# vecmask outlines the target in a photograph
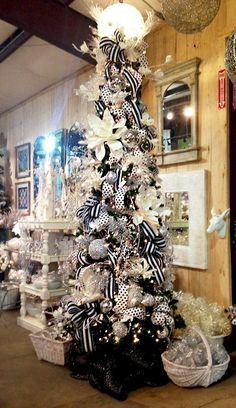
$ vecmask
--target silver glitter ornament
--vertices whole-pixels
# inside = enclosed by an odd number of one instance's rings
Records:
[[[227,41],[225,53],[225,64],[228,76],[233,83],[236,84],[236,28],[231,34]]]
[[[206,27],[210,24],[217,14],[220,6],[220,0],[163,0],[162,3],[162,13],[167,23],[180,33],[189,34],[202,31]]]
[[[145,294],[141,303],[145,306],[150,307],[154,305],[156,303],[155,300],[154,296],[150,294]]]
[[[115,172],[109,171],[106,176],[106,182],[110,184],[115,184],[115,183],[117,180],[117,176]]]
[[[97,260],[102,259],[107,257],[108,251],[106,246],[105,245],[105,240],[103,239],[95,239],[90,243],[88,251],[90,256],[94,259]]]
[[[101,312],[105,314],[109,313],[112,309],[112,307],[113,305],[111,300],[109,299],[105,299],[100,302],[100,308]]]
[[[128,333],[128,329],[126,325],[122,322],[116,321],[118,322],[113,323],[113,325],[112,326],[114,335],[120,338],[121,338],[125,337]]]

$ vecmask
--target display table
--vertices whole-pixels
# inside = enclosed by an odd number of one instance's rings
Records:
[[[30,260],[38,262],[42,264],[42,289],[35,288],[34,284],[26,284],[26,270],[20,286],[20,297],[21,301],[20,316],[17,320],[18,325],[34,332],[47,327],[47,323],[45,313],[50,299],[54,297],[60,297],[68,293],[68,289],[65,287],[61,287],[57,289],[49,289],[48,284],[49,265],[54,262],[61,262],[66,260],[70,253],[68,246],[68,253],[58,251],[55,254],[55,241],[57,237],[62,238],[64,231],[68,229],[68,222],[58,220],[40,221],[29,220],[25,221],[19,221],[19,227],[29,232],[40,230],[42,233],[42,247],[41,251],[30,255]],[[34,317],[27,315],[26,304],[26,298],[27,294],[38,296],[42,302],[42,312],[40,317]]]

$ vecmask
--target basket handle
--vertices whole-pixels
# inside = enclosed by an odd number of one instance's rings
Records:
[[[208,364],[207,365],[208,367],[212,367],[212,365],[213,365],[211,352],[209,344],[205,336],[199,327],[195,326],[194,326],[190,328],[193,329],[201,338],[206,348]]]

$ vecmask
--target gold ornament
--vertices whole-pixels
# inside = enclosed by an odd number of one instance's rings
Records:
[[[231,34],[227,41],[225,55],[225,64],[228,76],[233,83],[236,84],[236,28]]]
[[[220,0],[164,0],[162,3],[162,13],[167,23],[180,33],[189,34],[202,31],[206,27],[210,24],[217,14],[220,6]]]

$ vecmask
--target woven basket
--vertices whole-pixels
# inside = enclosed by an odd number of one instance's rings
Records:
[[[198,333],[202,340],[206,348],[207,353],[208,365],[201,367],[190,367],[179,365],[169,361],[165,356],[166,352],[161,355],[165,371],[171,380],[177,385],[181,387],[194,387],[201,386],[206,387],[222,378],[227,369],[230,359],[229,355],[224,363],[217,365],[213,365],[211,352],[209,344],[206,338],[199,328],[194,327],[193,329]]]
[[[50,338],[50,333],[46,330],[44,330],[36,333],[32,333],[29,335],[35,350],[37,356],[39,360],[43,360],[59,365],[65,365],[68,361],[69,351],[72,344],[72,340],[60,341]]]

